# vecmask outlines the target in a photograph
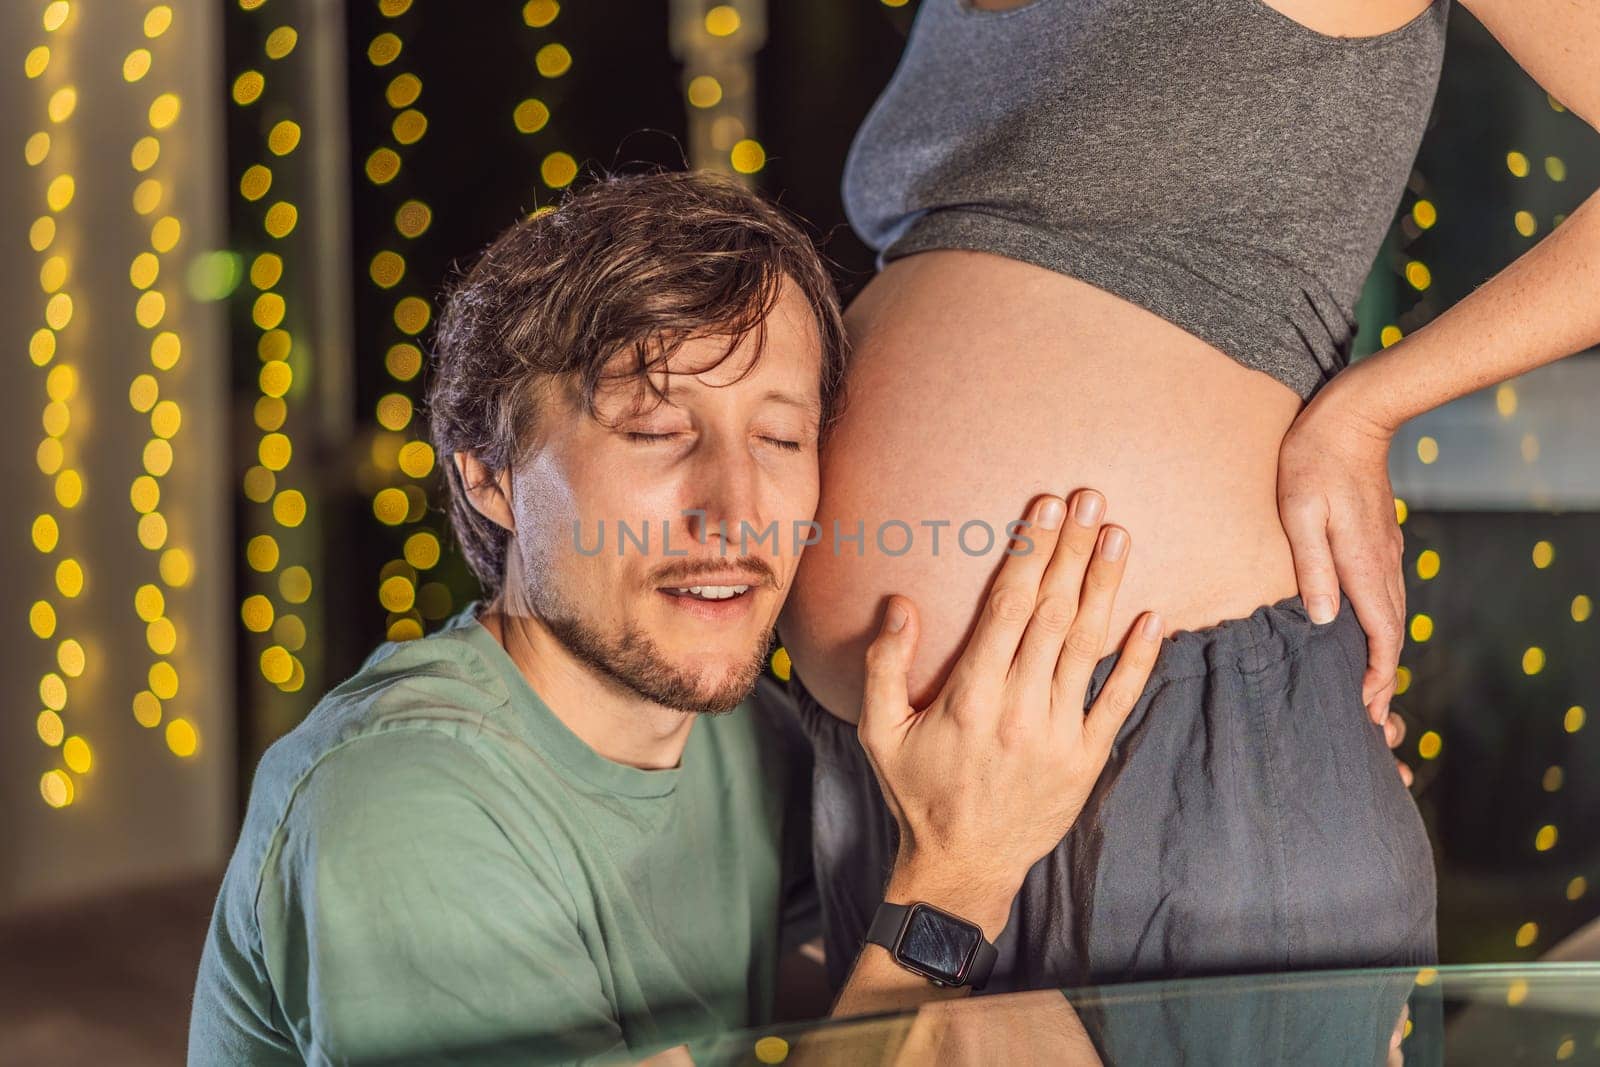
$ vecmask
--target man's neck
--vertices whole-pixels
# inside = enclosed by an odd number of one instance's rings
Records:
[[[532,616],[503,614],[496,605],[483,613],[479,620],[503,647],[544,704],[570,730],[599,755],[615,762],[647,770],[670,769],[678,765],[696,716],[656,704],[597,676],[590,667],[576,659]]]

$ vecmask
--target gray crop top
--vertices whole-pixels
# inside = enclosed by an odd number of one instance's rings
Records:
[[[1069,274],[1148,309],[1307,398],[1348,363],[1356,328],[1354,305],[1403,195],[1438,85],[1450,0],[1436,0],[1411,23],[1375,38],[1337,38],[1312,30],[1258,0],[1036,0],[1003,12],[972,8],[966,0],[922,0],[899,65],[853,139],[841,186],[852,229],[877,253],[877,266],[922,249],[959,248],[993,252]]]

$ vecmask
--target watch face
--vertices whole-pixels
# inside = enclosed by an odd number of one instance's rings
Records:
[[[928,977],[947,984],[957,984],[964,976],[966,968],[982,939],[981,930],[976,926],[924,904],[913,905],[895,953],[903,963],[910,964]]]

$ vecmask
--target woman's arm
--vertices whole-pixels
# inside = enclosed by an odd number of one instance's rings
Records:
[[[1400,567],[1401,541],[1386,467],[1392,434],[1407,420],[1460,397],[1600,343],[1600,193],[1595,193],[1539,243],[1428,325],[1337,376],[1311,400],[1285,438],[1279,461],[1279,507],[1293,551],[1300,590],[1314,621],[1327,621],[1336,613],[1341,588],[1348,594],[1369,639],[1369,664],[1362,696],[1374,721],[1386,721],[1404,632],[1405,592]],[[1600,4],[1588,0],[1461,0],[1530,75],[1562,105],[1594,127],[1600,124]]]
[[[1600,343],[1600,191],[1590,195],[1562,224],[1486,283],[1413,335],[1350,368],[1348,384],[1368,415],[1392,433],[1406,421],[1447,402]],[[1533,79],[1569,111],[1600,130],[1600,5],[1588,0],[1461,0]]]

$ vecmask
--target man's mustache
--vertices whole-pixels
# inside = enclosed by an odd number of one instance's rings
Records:
[[[725,579],[732,571],[751,580],[737,584],[764,585],[776,585],[774,571],[765,560],[755,556],[730,556],[725,558],[717,557],[686,561],[658,570],[652,578],[652,585],[679,587],[705,583],[695,580],[706,577]]]

